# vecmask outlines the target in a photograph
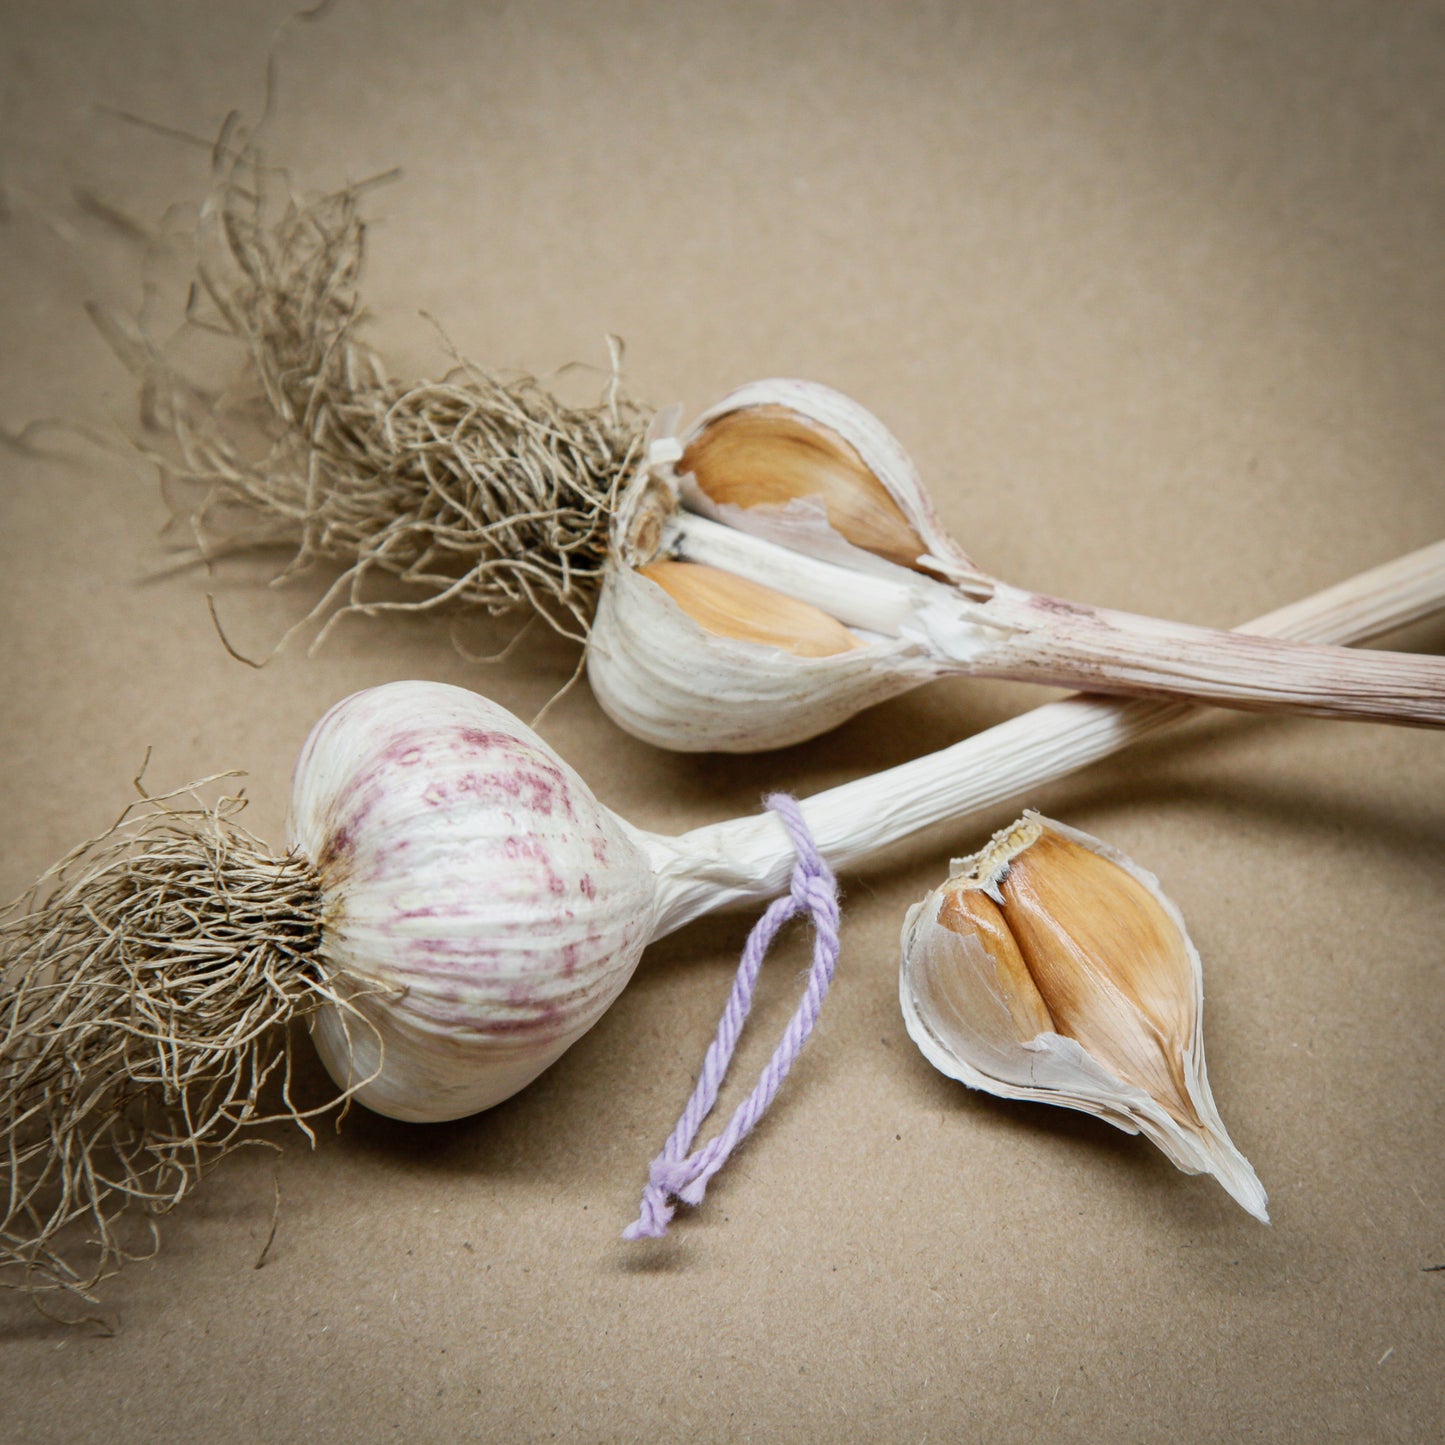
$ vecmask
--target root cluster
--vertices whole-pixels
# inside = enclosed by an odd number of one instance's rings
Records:
[[[306,620],[332,622],[348,611],[425,610],[456,601],[496,613],[525,605],[567,635],[585,639],[607,552],[609,524],[620,487],[640,457],[648,416],[622,395],[616,357],[603,403],[583,409],[566,406],[531,376],[503,377],[461,359],[441,381],[410,384],[391,378],[377,353],[357,333],[363,314],[357,291],[366,241],[358,186],[312,200],[277,199],[280,182],[246,151],[223,167],[214,194],[201,213],[190,321],[242,344],[246,359],[243,385],[219,397],[206,395],[150,344],[117,347],[143,380],[152,415],[174,432],[178,455],[152,455],[168,479],[201,488],[202,499],[190,514],[198,547],[209,558],[242,547],[286,542],[297,549],[285,576],[321,560],[339,560],[345,569]],[[379,573],[411,584],[401,599],[374,587]]]
[[[294,1101],[288,1024],[329,1000],[344,1008],[321,963],[320,891],[308,862],[298,857],[276,858],[235,820],[243,802],[232,796],[207,805],[191,791],[141,799],[100,837],[75,850],[0,914],[0,1284],[38,1297],[55,1290],[85,1296],[127,1260],[154,1249],[155,1220],[191,1190],[206,1166],[253,1136],[256,1125],[287,1118],[306,1128],[310,1110]]]

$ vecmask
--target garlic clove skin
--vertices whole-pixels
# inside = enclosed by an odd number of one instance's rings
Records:
[[[710,630],[641,570],[614,565],[602,591],[588,644],[588,679],[599,704],[618,725],[644,741],[675,751],[747,752],[792,745],[833,728],[863,709],[945,674],[948,669],[907,638],[859,638],[857,647],[823,656],[806,656],[763,640],[726,636]]]
[[[1202,1039],[1202,966],[1179,913],[1151,873],[1097,838],[1030,812],[976,856],[955,866],[955,876],[910,911],[904,925],[900,1000],[908,1033],[931,1063],[949,1076],[996,1096],[1049,1103],[1093,1114],[1128,1133],[1142,1132],[1185,1173],[1212,1173],[1244,1209],[1268,1223],[1266,1192],[1223,1126],[1208,1083]]]
[[[331,1076],[375,1112],[408,1121],[461,1118],[496,1104],[529,1083],[595,1023],[628,981],[653,930],[657,892],[650,864],[624,824],[597,801],[578,775],[510,713],[475,693],[442,684],[415,682],[370,689],[341,701],[315,726],[295,767],[288,830],[292,845],[312,862],[322,886],[324,954],[350,992],[351,1010],[325,1008],[314,1021],[313,1038]]]
[[[813,421],[796,410],[773,402],[725,410],[697,429],[677,465],[692,491],[717,507],[785,508],[806,498],[817,498],[832,529],[852,544],[910,569],[928,548],[862,456],[836,432]]]
[[[690,562],[658,560],[638,569],[640,574],[661,587],[678,606],[712,634],[775,647],[803,657],[826,657],[858,649],[867,645],[834,617],[803,601],[718,568]]]

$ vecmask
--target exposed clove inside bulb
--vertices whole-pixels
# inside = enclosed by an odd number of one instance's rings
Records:
[[[1156,621],[1028,592],[988,575],[948,536],[908,455],[872,413],[827,387],[799,381],[764,381],[736,390],[680,434],[671,414],[653,419],[643,470],[624,492],[614,519],[609,565],[591,635],[588,674],[601,704],[622,726],[652,743],[673,749],[743,751],[786,745],[825,731],[870,704],[946,674],[993,676],[1108,692],[1183,698],[1237,707],[1445,726],[1445,658],[1341,650]]]
[[[1028,812],[978,854],[955,864],[952,877],[911,910],[904,925],[900,999],[908,1032],[931,1063],[954,1079],[1002,1097],[1049,1103],[1094,1114],[1128,1133],[1143,1132],[1184,1173],[1211,1173],[1247,1212],[1268,1223],[1265,1193],[1250,1165],[1228,1137],[1211,1094],[1204,1060],[1202,967],[1178,910],[1149,872],[1100,839]]]

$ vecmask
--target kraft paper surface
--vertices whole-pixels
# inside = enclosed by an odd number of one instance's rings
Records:
[[[366,333],[398,377],[438,377],[459,354],[599,396],[616,335],[630,392],[692,415],[746,380],[789,375],[830,383],[877,413],[911,453],[951,534],[992,574],[1066,599],[1217,626],[1237,624],[1444,535],[1445,8],[1354,4],[348,3],[287,24],[291,3],[0,2],[0,809],[5,897],[115,819],[144,761],[154,789],[243,768],[251,831],[283,847],[290,766],[314,721],[348,692],[395,678],[433,678],[477,689],[530,720],[574,673],[578,646],[535,626],[501,663],[466,658],[504,645],[518,622],[430,614],[345,618],[312,656],[305,627],[258,670],[228,655],[206,601],[235,651],[263,659],[337,574],[325,564],[274,588],[286,551],[187,566],[154,470],[129,445],[148,436],[135,382],[85,312],[95,302],[172,342],[183,321],[186,247],[228,112],[260,124],[266,153],[304,196],[401,169],[367,193]],[[421,1127],[365,1113],[231,1157],[161,1222],[160,1248],[101,1287],[98,1328],[53,1325],[16,1297],[0,1300],[0,1437],[8,1441],[733,1440],[1423,1440],[1445,1432],[1445,738],[1432,731],[1213,711],[1074,777],[925,834],[844,875],[843,959],[816,1031],[763,1123],[663,1241],[623,1242],[649,1168],[692,1088],[754,914],[724,911],[655,944],[606,1017],[532,1087],[480,1117]],[[1208,1069],[1223,1118],[1271,1196],[1268,1228],[1140,1139],[1078,1114],[992,1100],[936,1073],[907,1038],[897,1002],[898,937],[906,908],[1026,804],[1108,840],[1160,876],[1205,960]],[[1026,685],[955,679],[886,702],[815,742],[756,756],[669,755],[622,734],[579,682],[542,721],[544,736],[625,819],[666,833],[757,810],[770,790],[807,794],[944,746],[1055,696]],[[742,1099],[793,1011],[810,954],[796,927],[771,956],[722,1104]],[[1445,652],[1439,618],[1386,638],[1397,649]]]

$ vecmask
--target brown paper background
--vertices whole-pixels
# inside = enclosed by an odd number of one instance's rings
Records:
[[[656,945],[605,1020],[536,1086],[482,1118],[425,1129],[352,1114],[339,1136],[233,1159],[166,1222],[162,1252],[105,1289],[114,1338],[61,1330],[0,1301],[0,1436],[10,1440],[760,1439],[1431,1440],[1445,1427],[1445,989],[1445,754],[1435,733],[1211,714],[1129,756],[1024,799],[1110,840],[1159,873],[1206,960],[1210,1070],[1224,1117],[1270,1191],[1273,1227],[1256,1225],[1211,1182],[1179,1175],[1148,1146],[1087,1119],[977,1097],[932,1072],[905,1037],[895,1002],[896,938],[904,909],[1007,813],[941,829],[846,878],[845,961],[815,1037],[763,1126],[664,1243],[619,1241],[709,1039],[748,920],[727,914]],[[953,533],[999,576],[1082,600],[1227,626],[1444,534],[1445,9],[1428,4],[458,4],[347,4],[282,36],[269,151],[311,189],[404,167],[372,200],[371,333],[407,376],[444,369],[430,312],[462,351],[499,367],[605,361],[605,334],[623,335],[634,390],[696,409],[747,379],[785,373],[831,382],[875,409],[912,451]],[[265,591],[257,564],[156,579],[165,509],[144,466],[56,437],[60,461],[0,449],[0,811],[5,895],[114,816],[148,746],[154,784],[246,767],[256,832],[281,842],[289,766],[312,721],[348,690],[396,677],[429,676],[477,687],[529,718],[571,672],[575,649],[543,638],[502,667],[463,663],[440,620],[349,621],[314,659],[296,644],[258,673],[224,655],[202,601],[209,586],[238,646],[264,652],[317,585]],[[232,106],[259,113],[265,58],[288,4],[4,0],[0,18],[0,427],[55,415],[102,427],[135,424],[135,391],[82,312],[82,300],[136,303],[141,253],[76,204],[85,186],[149,226],[205,193],[206,152],[116,118],[115,109],[209,138]],[[748,811],[774,786],[806,793],[947,742],[1042,700],[1025,686],[952,682],[881,707],[813,745],[749,759],[668,757],[620,735],[579,687],[547,719],[546,736],[626,818],[668,830]],[[775,958],[726,1103],[739,1098],[791,1011],[807,946],[795,938]],[[1396,646],[1445,649],[1439,622],[1393,638]],[[276,1178],[284,1204],[267,1264],[257,1271]]]

